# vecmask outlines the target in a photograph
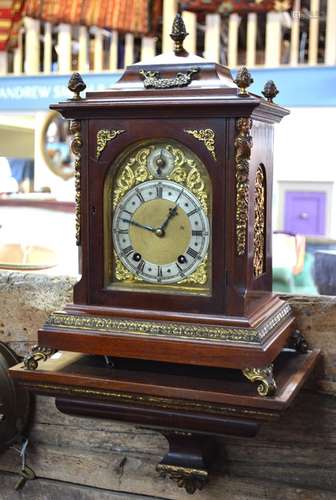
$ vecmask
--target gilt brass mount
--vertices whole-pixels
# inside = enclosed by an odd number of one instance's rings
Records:
[[[262,92],[262,93],[269,103],[273,103],[273,99],[279,94],[279,90],[277,89],[276,85],[273,80],[268,80],[270,81],[267,81]]]
[[[162,78],[159,71],[150,71],[140,70],[139,73],[144,79],[143,83],[145,88],[148,89],[152,88],[157,89],[163,89],[184,87],[189,85],[191,83],[193,76],[199,72],[199,68],[192,68],[184,73],[178,72],[175,77],[171,78]]]
[[[70,132],[73,136],[73,139],[71,143],[71,149],[75,157],[74,168],[75,166],[75,188],[76,194],[75,198],[76,204],[75,216],[76,238],[76,244],[79,245],[81,244],[80,224],[81,212],[81,149],[82,145],[81,130],[81,123],[77,120],[73,120],[70,124]]]
[[[234,79],[234,83],[236,83],[239,88],[239,96],[244,96],[242,97],[248,96],[248,92],[247,89],[254,81],[250,73],[247,68],[244,66],[238,71],[235,81]]]
[[[291,336],[288,343],[287,347],[295,350],[299,353],[304,353],[308,352],[309,347],[307,342],[306,340],[300,331],[296,329]]]
[[[173,465],[165,464],[157,464],[156,469],[162,477],[168,477],[177,483],[178,487],[185,489],[187,493],[192,494],[197,490],[202,490],[208,481],[208,471],[201,469],[196,469],[185,467]]]
[[[81,76],[78,72],[74,72],[76,73],[73,73],[68,83],[68,89],[75,94],[73,98],[71,99],[76,101],[82,99],[80,95],[81,92],[86,89],[86,85]]]
[[[174,42],[174,51],[175,55],[180,56],[187,55],[187,51],[184,49],[183,44],[184,40],[188,35],[185,24],[182,17],[180,13],[177,13],[174,19],[172,27],[172,31],[170,35],[171,38]]]
[[[257,170],[255,185],[254,230],[254,242],[253,265],[254,278],[258,278],[265,272],[265,234],[266,226],[265,228],[266,202],[266,182],[264,169],[263,165],[260,165]]]
[[[47,361],[47,359],[53,355],[57,350],[52,348],[45,347],[41,347],[37,345],[36,345],[32,347],[31,353],[25,356],[24,361],[24,368],[28,370],[36,370],[40,361]]]
[[[106,129],[102,129],[97,132],[96,158],[99,159],[102,153],[106,147],[109,142],[114,139],[119,135],[125,132],[125,130],[114,129],[110,130]]]
[[[205,146],[210,153],[212,157],[215,161],[217,160],[216,156],[215,147],[215,133],[212,129],[208,128],[209,129],[204,129],[194,130],[186,129],[185,132],[191,135],[197,139],[198,140],[204,143]]]
[[[252,120],[249,118],[239,118],[236,123],[236,127],[238,132],[235,142],[236,178],[236,249],[239,256],[244,255],[246,252],[248,216],[249,194],[249,162],[251,154],[252,144],[252,137],[250,133],[252,125]]]
[[[273,376],[273,366],[272,364],[262,368],[247,368],[243,370],[243,373],[246,378],[252,382],[259,382],[257,389],[259,396],[273,396],[277,388],[275,380]]]

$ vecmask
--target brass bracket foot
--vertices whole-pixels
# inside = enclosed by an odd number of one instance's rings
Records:
[[[215,442],[207,435],[176,430],[162,430],[161,433],[165,436],[169,443],[169,451],[162,460],[156,467],[156,469],[162,477],[167,477],[175,482],[178,487],[185,489],[188,494],[193,494],[197,490],[202,490],[208,481],[208,467],[213,460],[216,452]]]
[[[192,494],[197,490],[202,490],[208,480],[208,471],[201,469],[194,469],[186,467],[170,465],[166,464],[157,464],[156,469],[162,477],[168,477],[173,480],[177,483],[178,487],[185,489],[187,493]]]
[[[39,361],[45,361],[54,354],[57,350],[52,348],[35,345],[35,346],[32,347],[31,353],[30,353],[24,357],[24,368],[27,370],[37,370]]]
[[[287,347],[295,350],[299,353],[307,353],[308,349],[309,349],[308,344],[305,339],[301,332],[297,329],[292,333],[292,334],[288,342]]]
[[[257,388],[257,391],[260,396],[273,396],[277,388],[275,380],[273,376],[273,366],[272,364],[262,368],[247,368],[243,370],[243,374],[249,381],[254,382],[260,382]]]

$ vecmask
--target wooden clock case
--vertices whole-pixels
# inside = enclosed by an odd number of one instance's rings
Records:
[[[289,111],[267,100],[246,91],[252,79],[246,69],[241,71],[234,82],[227,68],[186,53],[182,46],[185,30],[178,16],[172,36],[175,42],[175,53],[156,57],[152,62],[135,64],[127,68],[120,80],[111,90],[87,93],[84,99],[78,95],[85,86],[79,75],[74,75],[69,86],[76,94],[74,98],[51,107],[71,121],[72,150],[76,157],[76,238],[79,245],[82,277],[74,288],[74,303],[51,315],[38,334],[39,346],[26,359],[24,364],[11,369],[12,378],[34,392],[56,396],[56,406],[63,412],[105,417],[139,423],[159,429],[169,440],[170,450],[157,469],[173,478],[190,493],[203,486],[208,478],[207,459],[215,455],[209,446],[209,435],[233,434],[247,437],[255,435],[261,421],[276,418],[286,409],[316,364],[320,352],[308,350],[305,341],[295,329],[294,317],[288,304],[272,293],[271,218],[273,151],[273,124],[279,122]],[[104,243],[104,187],[107,177],[116,174],[116,159],[130,145],[146,139],[173,139],[195,153],[207,167],[212,189],[212,231],[210,293],[172,293],[144,291],[136,287],[123,289],[106,286],[105,262],[107,249]],[[46,359],[56,350],[61,350],[57,358]],[[258,383],[258,393],[246,379]]]
[[[287,305],[271,292],[271,219],[273,123],[280,121],[288,111],[253,94],[240,95],[240,89],[233,83],[229,70],[214,63],[205,62],[194,56],[174,56],[166,59],[157,58],[159,64],[130,66],[114,89],[101,92],[88,92],[85,99],[69,101],[52,107],[74,122],[72,128],[80,139],[80,238],[82,277],[74,291],[74,304],[67,307],[63,315],[54,316],[39,332],[39,344],[70,351],[168,362],[244,369],[249,366],[262,368],[274,360],[288,340],[294,319]],[[212,292],[209,296],[144,292],[106,288],[104,282],[104,182],[116,159],[129,144],[142,140],[172,138],[191,149],[207,166],[213,190]],[[265,242],[263,252],[263,271],[259,277],[254,277],[254,219],[256,170],[261,164],[265,170]],[[168,78],[179,72],[186,74],[197,65],[198,72],[188,87],[176,89],[144,89],[140,71],[151,72],[156,71]],[[237,220],[237,171],[245,168],[244,162],[249,163],[243,188],[248,191],[249,204]],[[215,159],[203,142],[184,132],[196,128],[213,131]],[[108,142],[97,158],[97,139],[101,130],[121,130],[125,131]],[[113,320],[130,320],[130,331],[114,326]],[[94,318],[110,318],[103,330],[96,328]],[[244,247],[237,253],[237,244]],[[180,328],[181,334],[173,333]]]

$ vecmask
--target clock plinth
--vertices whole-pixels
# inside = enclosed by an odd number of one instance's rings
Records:
[[[186,315],[161,312],[156,313],[140,310],[126,310],[89,306],[69,305],[64,310],[51,314],[46,323],[39,331],[39,345],[69,351],[78,351],[84,353],[110,356],[116,360],[121,357],[183,364],[224,368],[236,368],[240,370],[264,369],[271,364],[288,342],[293,331],[294,318],[290,307],[279,299],[270,302],[269,310],[264,309],[249,320],[245,318],[235,318],[235,322],[229,317],[192,314]]]
[[[208,478],[205,436],[215,434],[254,435],[261,421],[276,418],[288,406],[318,361],[319,352],[310,350],[295,329],[295,318],[288,304],[272,293],[272,227],[273,127],[289,112],[273,102],[275,91],[265,99],[247,91],[253,79],[245,67],[234,81],[228,68],[187,53],[182,47],[186,32],[182,19],[177,17],[172,34],[176,45],[173,53],[156,57],[152,61],[130,65],[113,89],[78,95],[86,86],[78,74],[69,82],[75,98],[51,107],[71,121],[72,151],[75,157],[76,217],[76,242],[80,250],[81,278],[74,288],[74,303],[51,315],[38,333],[39,345],[22,364],[10,370],[12,377],[33,391],[54,396],[60,411],[134,422],[159,429],[169,439],[171,450],[157,468],[191,493],[204,486]]]

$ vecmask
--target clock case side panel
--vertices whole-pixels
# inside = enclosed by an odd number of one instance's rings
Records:
[[[246,301],[246,314],[249,314],[257,308],[270,300],[274,300],[274,296],[272,292],[272,202],[273,180],[273,149],[274,125],[257,120],[253,120],[251,132],[253,144],[251,152],[249,175],[249,200],[248,263]],[[256,214],[256,204],[258,200],[262,207],[264,225],[263,226],[262,237],[264,241],[263,248],[258,247],[258,236],[260,236],[260,226],[258,226],[258,214]],[[263,199],[259,201],[256,187],[258,170],[263,171]],[[259,273],[255,264],[254,258],[256,252],[263,262],[263,270]]]
[[[225,314],[250,317],[259,311],[271,309],[276,302],[280,302],[279,298],[272,293],[272,194],[273,172],[273,124],[256,119],[250,117],[251,123],[249,144],[242,143],[243,150],[247,146],[243,157],[247,162],[248,170],[246,178],[247,200],[244,250],[239,252],[238,248],[240,235],[238,226],[242,223],[242,216],[238,212],[238,192],[241,188],[237,180],[237,174],[242,166],[240,162],[241,154],[237,149],[240,144],[236,142],[240,133],[238,119],[232,119],[228,128],[229,144],[236,144],[227,160],[226,176],[227,226],[226,240],[229,244],[229,250],[226,254],[226,268],[228,272],[228,290]],[[260,276],[255,276],[254,265],[255,240],[256,236],[255,215],[256,193],[256,175],[259,167],[264,173],[264,235],[263,255],[264,267]]]
[[[223,313],[225,296],[224,241],[224,215],[223,194],[225,187],[224,168],[225,144],[222,139],[225,135],[225,121],[205,118],[198,122],[200,128],[205,129],[210,128],[214,130],[217,138],[217,160],[215,161],[204,144],[184,131],[195,127],[195,120],[180,115],[173,119],[165,119],[163,123],[160,119],[137,117],[129,121],[127,115],[109,119],[96,119],[90,121],[90,143],[88,173],[88,181],[90,185],[90,195],[89,206],[95,207],[94,213],[89,213],[89,219],[91,239],[88,243],[90,250],[89,277],[90,286],[89,293],[89,304],[93,305],[119,308],[136,308],[140,309],[212,314]],[[187,147],[200,158],[208,172],[212,187],[213,203],[212,212],[216,211],[217,216],[212,227],[214,241],[212,247],[212,293],[207,296],[193,294],[159,293],[106,288],[104,256],[104,231],[107,227],[104,223],[104,211],[103,194],[106,179],[108,175],[115,175],[114,161],[130,144],[134,144],[140,141],[165,138],[172,139]],[[103,129],[113,130],[117,128],[126,131],[108,144],[98,160],[96,157],[96,137],[98,130]],[[96,238],[91,238],[94,233]]]

